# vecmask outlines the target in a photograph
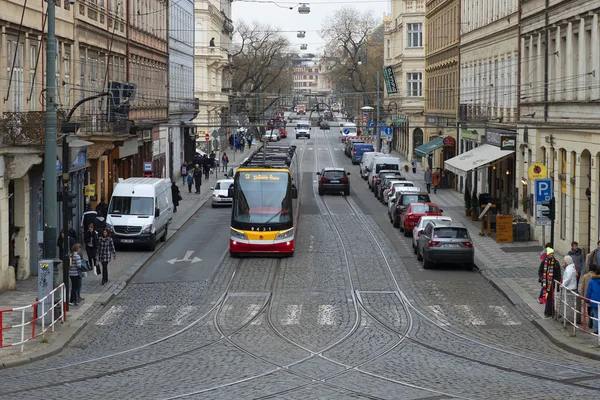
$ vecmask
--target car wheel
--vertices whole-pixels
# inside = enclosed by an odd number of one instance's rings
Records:
[[[155,234],[154,236],[153,234],[148,245],[148,248],[150,251],[154,251],[156,248],[157,243]]]
[[[413,249],[413,253],[416,254],[418,253],[417,248],[413,243],[413,247],[412,245]]]
[[[409,230],[405,228],[404,231],[404,236],[406,237],[410,237],[412,234],[413,233]]]
[[[470,262],[465,265],[465,269],[468,271],[474,271],[475,269],[475,265],[473,261]]]
[[[165,228],[164,234],[161,236],[160,241],[162,242],[166,242],[167,237],[168,233],[168,225],[166,225]]]
[[[300,136],[296,135],[296,139],[299,139],[299,137]]]
[[[349,196],[350,194],[350,190],[349,188],[344,190],[344,194],[345,196]]]
[[[399,226],[400,232],[404,232],[404,225],[400,223],[399,222]]]
[[[324,191],[323,190],[319,188],[318,191],[319,196],[323,196],[324,195]]]
[[[394,218],[393,221],[393,227],[397,228],[400,227],[400,223],[398,218]]]
[[[212,208],[216,208],[217,207],[216,204],[213,203],[211,204]]]
[[[430,262],[428,262],[423,256],[423,269],[429,269],[431,265],[430,266]]]
[[[420,261],[424,260],[423,259],[423,258],[417,246],[416,252],[417,256],[417,260]]]
[[[308,134],[307,139],[310,139],[310,135],[309,136]]]

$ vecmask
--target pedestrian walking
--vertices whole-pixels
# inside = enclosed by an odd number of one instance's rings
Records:
[[[188,166],[187,162],[184,161],[180,169],[183,183],[184,187],[185,186],[187,178],[188,172]]]
[[[173,213],[177,212],[177,208],[179,205],[179,201],[182,200],[181,193],[180,195],[180,190],[175,182],[173,180],[171,188],[173,205],[174,205],[174,208]]]
[[[202,169],[201,169],[199,164],[196,164],[194,168],[194,172],[193,177],[195,185],[195,193],[199,194],[201,189],[202,177]]]
[[[80,254],[80,245],[76,243],[71,247],[70,262],[69,275],[71,286],[70,291],[70,295],[69,304],[73,306],[78,306],[78,292],[81,280],[80,273],[80,269],[82,265],[82,260]]]
[[[432,183],[434,194],[437,193],[437,189],[440,183],[440,174],[439,170],[436,169],[433,173],[432,176]]]
[[[585,265],[585,257],[582,249],[578,247],[578,242],[574,241],[571,244],[571,250],[567,254],[571,256],[577,272],[577,285],[581,276],[587,272]]]
[[[108,281],[108,263],[112,260],[116,260],[116,253],[113,240],[110,236],[108,229],[104,229],[98,241],[98,256],[99,260],[102,265],[102,285],[105,285]],[[174,181],[172,184],[176,186]]]
[[[431,193],[432,175],[431,171],[429,167],[427,167],[424,174],[424,179],[426,186],[427,192],[430,193]]]
[[[417,164],[415,159],[413,158],[411,161],[411,166],[413,174],[415,174],[417,171]]]
[[[229,161],[228,157],[226,153],[223,153],[221,160],[222,169],[222,173],[223,172],[227,171],[227,165]]]
[[[202,167],[203,169],[205,180],[208,180],[209,178],[211,168],[210,159],[207,157],[205,157],[203,161]]]
[[[541,263],[538,270],[538,279],[542,286],[542,303],[545,303],[545,308],[544,313],[547,318],[553,315],[553,311],[554,281],[561,281],[562,277],[560,263],[555,258],[553,248],[546,248],[546,257]]]
[[[588,284],[589,286],[590,279],[599,278],[600,276],[597,272],[597,267],[594,263],[588,266],[588,272],[581,277],[580,282],[580,288],[579,292],[582,296],[586,296],[587,292]],[[591,317],[592,311],[590,305],[586,303],[585,306],[587,310],[586,315]],[[591,318],[588,318],[588,328],[593,328],[593,322]]]
[[[597,248],[590,252],[586,259],[586,264],[589,269],[589,265],[594,264],[597,266],[600,266],[600,241],[598,241],[597,244]]]
[[[96,257],[98,238],[98,232],[94,228],[94,224],[90,223],[87,230],[84,234],[84,240],[88,261],[92,267],[95,267],[96,273],[98,275],[101,273],[100,268],[97,262]]]
[[[591,315],[593,319],[593,324],[594,334],[598,334],[598,302],[600,302],[600,277],[592,277],[589,281],[585,296],[591,310]]]

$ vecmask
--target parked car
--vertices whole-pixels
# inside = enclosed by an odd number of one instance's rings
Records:
[[[396,198],[403,194],[408,194],[421,193],[421,188],[414,186],[409,187],[395,187],[394,190],[393,196],[389,196],[392,198],[388,202],[388,216],[393,224],[393,218],[394,212],[396,205]]]
[[[386,156],[377,157],[373,158],[369,167],[368,178],[368,185],[372,192],[374,192],[374,181],[377,174],[382,171],[391,171],[400,172],[401,168],[400,167],[401,163],[399,158],[395,157],[391,157],[386,155]]]
[[[399,171],[395,171],[381,170],[375,177],[373,184],[373,192],[375,197],[378,199],[381,193],[380,186],[388,179],[392,178],[398,180],[402,180],[403,178]]]
[[[391,223],[392,221],[394,227],[400,227],[400,219],[402,214],[406,209],[409,204],[417,202],[426,203],[432,202],[431,201],[429,194],[424,192],[404,192],[396,195],[393,208],[390,217]]]
[[[345,143],[344,147],[343,149],[346,156],[350,158],[352,153],[352,148],[354,144],[363,143],[365,142],[361,139],[348,139]]]
[[[404,233],[405,236],[410,236],[414,227],[418,224],[419,219],[423,216],[442,216],[442,211],[437,204],[428,202],[426,203],[410,203],[407,208],[406,211],[401,214],[400,231]]]
[[[215,184],[215,186],[210,188],[212,191],[212,208],[219,206],[224,205],[232,205],[233,198],[229,196],[229,189],[233,184],[233,179],[224,179],[218,180]]]
[[[373,158],[380,156],[385,156],[385,154],[380,152],[366,152],[368,153],[364,153],[361,159],[359,167],[359,170],[362,178],[366,180],[368,175],[369,169],[369,165],[370,165]]]
[[[465,265],[467,269],[472,270],[474,266],[474,249],[472,240],[467,229],[462,223],[445,221],[430,221],[426,226],[418,240],[417,249],[417,259],[423,262],[423,268],[428,269],[433,264],[459,263]]]
[[[318,194],[321,196],[327,193],[342,193],[345,195],[350,195],[350,182],[348,177],[351,173],[346,171],[342,168],[337,168],[329,167],[324,169],[316,174],[321,177],[318,182]]]
[[[443,221],[452,222],[452,218],[445,216],[422,216],[419,220],[418,224],[413,228],[412,233],[412,245],[414,254],[417,254],[417,245],[418,239],[427,225],[431,221]]]
[[[359,164],[364,154],[368,152],[374,152],[374,148],[372,144],[364,143],[355,143],[352,148],[351,155],[352,164]]]
[[[385,188],[383,188],[382,193],[381,200],[383,204],[387,205],[389,202],[390,196],[393,200],[396,189],[404,187],[414,187],[414,183],[412,181],[402,180],[390,180],[386,182]]]

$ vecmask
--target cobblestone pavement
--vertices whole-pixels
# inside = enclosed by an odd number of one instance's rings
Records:
[[[314,196],[314,172],[325,165],[347,165],[333,131],[329,135],[314,131],[311,140],[294,140],[303,158],[304,170],[300,202],[301,211],[295,256],[287,259],[257,258],[235,260],[225,256],[208,280],[171,280],[171,267],[158,256],[145,267],[155,269],[151,279],[133,280],[60,355],[28,365],[0,371],[0,399],[62,398],[119,399],[307,399],[337,399],[360,398],[383,399],[580,399],[599,395],[600,381],[597,362],[557,349],[531,324],[529,316],[514,306],[477,272],[452,269],[422,270],[405,238],[389,225],[385,212],[359,178],[353,176],[352,196]],[[183,241],[190,236],[185,231],[208,221],[212,210],[204,208],[176,239]],[[214,227],[215,236],[228,227],[226,221],[222,228]],[[226,242],[214,252],[226,252]],[[165,275],[156,274],[156,268],[165,268]],[[177,268],[205,268],[200,265]]]

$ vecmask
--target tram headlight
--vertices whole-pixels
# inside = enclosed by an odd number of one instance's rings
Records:
[[[275,240],[282,240],[290,238],[294,235],[293,234],[294,229],[293,228],[286,231],[281,232],[276,236]]]
[[[247,240],[247,237],[245,233],[230,228],[230,237],[238,240]]]

